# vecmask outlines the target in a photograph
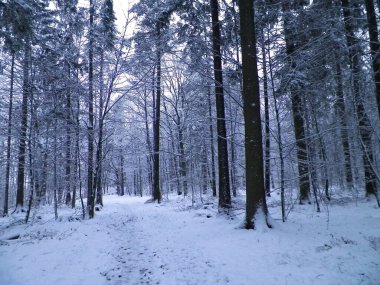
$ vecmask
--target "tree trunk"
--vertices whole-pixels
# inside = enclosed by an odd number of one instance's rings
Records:
[[[265,120],[265,161],[265,191],[267,196],[269,197],[271,196],[270,185],[270,137],[269,114],[269,104],[268,83],[268,79],[266,59],[266,50],[265,45],[264,43],[262,47],[263,65],[263,92],[264,98]],[[264,33],[263,35],[263,40],[264,38]]]
[[[93,33],[94,23],[94,7],[93,0],[90,0],[90,10],[89,33],[89,83],[88,106],[88,154],[87,177],[87,214],[90,219],[94,217],[94,200],[93,177],[93,162],[94,140],[94,105],[93,82],[93,49],[94,37]]]
[[[9,215],[8,214],[8,210],[9,206],[8,202],[9,198],[9,189],[10,167],[11,146],[12,128],[12,111],[13,99],[14,77],[15,54],[16,53],[12,52],[11,62],[10,85],[9,102],[8,115],[7,138],[7,142],[6,165],[6,173],[5,182],[4,201],[3,216]]]
[[[214,75],[215,92],[216,100],[217,124],[218,160],[219,184],[219,208],[231,208],[231,203],[230,185],[229,176],[228,155],[225,117],[224,96],[223,79],[222,68],[221,53],[220,49],[221,41],[218,2],[217,0],[210,0],[211,13],[212,19],[212,39],[213,53]]]
[[[57,166],[58,162],[57,159],[58,155],[57,144],[57,129],[58,131],[57,124],[57,96],[58,95],[54,94],[55,98],[54,99],[54,147],[53,145],[54,158],[53,165],[54,165],[53,169],[54,173],[53,175],[54,185],[53,184],[54,189],[53,193],[54,197],[53,196],[55,218],[57,221],[58,217],[58,200],[57,195],[60,191],[57,191],[58,185],[58,179]]]
[[[120,179],[120,196],[124,196],[125,192],[125,184],[124,167],[124,157],[121,150],[120,159],[120,175],[119,173]]]
[[[277,130],[277,138],[279,154],[280,164],[280,188],[281,206],[282,222],[285,222],[286,218],[285,209],[285,190],[284,157],[282,138],[282,130],[280,116],[279,108],[277,103],[277,99],[275,89],[275,85],[274,81],[272,63],[271,56],[271,52],[269,49],[269,45],[268,48],[268,62],[271,81],[271,86],[273,97],[275,113],[276,118]],[[268,37],[269,39],[269,34]],[[272,181],[273,183],[273,178]]]
[[[230,136],[229,134],[230,140],[230,162],[231,160],[230,167],[230,172],[231,188],[233,197],[237,197],[236,173],[236,169],[235,138],[235,131],[236,121],[234,122],[232,118],[236,118],[236,111],[235,114],[232,114],[232,103],[231,96],[228,97],[228,102],[230,118]]]
[[[70,87],[67,92],[66,103],[66,142],[65,146],[66,150],[65,173],[66,195],[66,197],[65,202],[67,206],[70,206],[72,197],[71,196],[71,185],[72,181],[71,176],[71,162],[72,164],[71,157],[71,96]],[[70,68],[68,74],[70,77]]]
[[[74,167],[75,171],[75,182],[73,186],[72,205],[71,205],[73,209],[75,208],[76,200],[76,193],[77,181],[80,177],[80,145],[79,147],[80,139],[80,98],[78,94],[77,93],[76,104],[76,115],[75,136],[75,163]],[[77,68],[76,70],[76,78],[77,84],[79,81],[79,72]],[[82,181],[79,181],[81,186]],[[82,198],[81,196],[81,201],[83,204]]]
[[[209,123],[210,139],[211,164],[210,169],[210,184],[212,191],[213,198],[214,196],[215,198],[217,194],[216,187],[216,183],[215,162],[215,157],[214,138],[214,134],[212,118],[211,94],[209,86],[207,86],[208,102]]]
[[[160,163],[160,110],[161,102],[160,104],[161,96],[161,50],[160,52],[161,44],[161,24],[159,21],[156,25],[157,39],[157,50],[156,61],[157,59],[156,66],[156,96],[154,117],[153,128],[153,150],[154,154],[153,165],[153,200],[160,203],[161,199],[160,182],[160,167],[159,169]]]
[[[259,218],[265,219],[267,226],[271,227],[268,221],[268,212],[265,195],[264,173],[263,164],[264,163],[263,152],[260,107],[260,101],[259,84],[257,66],[256,45],[253,1],[239,0],[240,18],[240,26],[242,53],[243,91],[243,109],[245,129],[245,148],[246,182],[246,214],[245,229],[254,229]]]
[[[380,45],[379,41],[376,14],[373,0],[365,0],[366,9],[367,13],[368,28],[369,32],[370,45],[372,61],[373,72],[374,76],[376,96],[378,111],[378,116],[380,116]]]
[[[102,50],[100,56],[101,57],[100,64],[100,75],[99,73],[100,81],[99,107],[98,122],[99,126],[98,135],[98,142],[96,154],[96,163],[95,178],[94,180],[96,185],[94,190],[96,194],[96,204],[103,207],[102,182],[102,174],[103,168],[102,170],[103,152],[103,132],[104,120],[103,116],[104,108],[104,97],[103,99],[104,93],[103,73],[104,59],[104,53]]]
[[[152,195],[153,191],[153,181],[152,160],[153,162],[152,153],[152,149],[150,137],[149,123],[148,120],[147,100],[147,98],[146,89],[144,89],[144,106],[145,126],[146,142],[148,154],[147,156],[148,176],[148,180],[150,192]]]
[[[26,40],[24,48],[23,76],[23,86],[22,90],[23,96],[22,95],[21,118],[21,129],[19,142],[18,165],[17,183],[16,206],[16,210],[22,209],[24,204],[24,187],[25,171],[25,167],[26,157],[25,159],[26,151],[26,138],[28,119],[28,99],[30,95],[31,91],[31,86],[30,77],[29,70],[30,72],[31,49],[31,44],[29,40]]]
[[[184,196],[187,196],[188,192],[187,177],[187,162],[186,162],[183,134],[182,125],[181,127],[180,119],[177,126],[178,128],[179,153],[180,151],[180,173],[182,185],[183,192]]]
[[[290,86],[292,111],[295,136],[298,167],[299,182],[300,200],[299,200],[302,205],[305,201],[309,201],[310,186],[309,175],[309,170],[307,154],[307,146],[305,136],[305,127],[303,115],[303,109],[300,90]],[[293,15],[291,12],[289,3],[286,0],[282,5],[284,17],[284,30],[286,49],[288,64],[291,69],[289,73],[296,73],[297,65],[295,55],[297,48],[296,41],[293,34],[295,33],[290,23],[294,20]]]
[[[352,89],[356,113],[359,129],[359,134],[362,146],[363,146],[363,157],[366,193],[367,195],[374,194],[377,198],[376,180],[375,182],[376,176],[373,167],[372,133],[373,131],[367,114],[364,106],[363,99],[360,93],[360,75],[361,71],[360,60],[360,52],[359,41],[355,36],[352,18],[352,8],[348,0],[341,0],[342,5],[348,53],[352,75]]]
[[[343,91],[342,74],[340,60],[338,57],[338,53],[336,53],[336,82],[337,86],[336,93],[335,113],[340,124],[341,130],[341,141],[343,149],[344,163],[344,170],[345,174],[346,182],[349,188],[352,187],[353,181],[352,169],[351,162],[351,157],[350,148],[346,118],[346,112],[344,95]]]

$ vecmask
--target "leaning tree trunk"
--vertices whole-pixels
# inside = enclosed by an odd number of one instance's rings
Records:
[[[219,180],[219,208],[231,208],[231,203],[230,184],[229,177],[228,154],[227,144],[225,116],[224,97],[223,78],[222,69],[221,52],[220,50],[221,40],[218,1],[216,0],[210,0],[211,13],[212,19],[212,35],[213,57],[216,101],[217,123],[218,160]]]
[[[266,202],[263,165],[264,161],[263,153],[261,124],[259,84],[257,66],[256,45],[253,1],[239,0],[240,16],[240,26],[242,53],[243,91],[243,109],[245,128],[246,190],[246,213],[245,228],[250,229],[255,228],[255,224],[259,218],[264,218],[268,227],[271,227],[268,221],[268,211]]]
[[[365,0],[365,2],[367,13],[368,30],[369,30],[370,45],[373,71],[374,75],[375,87],[377,103],[378,111],[378,116],[380,116],[380,45],[379,41],[376,14],[373,0]]]
[[[24,181],[25,177],[26,147],[26,142],[28,118],[28,99],[30,95],[31,91],[31,86],[30,77],[29,70],[30,72],[31,49],[31,44],[29,40],[26,40],[24,48],[23,73],[23,80],[21,113],[21,129],[19,142],[18,165],[17,183],[16,206],[16,211],[23,208],[24,202]]]
[[[13,99],[14,77],[15,55],[15,54],[16,53],[12,52],[11,62],[10,85],[9,103],[8,114],[7,138],[7,142],[6,165],[6,175],[5,180],[4,201],[3,216],[6,216],[8,213],[9,203],[8,205],[9,195],[9,189],[10,167],[10,163],[11,147],[12,125],[12,111]]]

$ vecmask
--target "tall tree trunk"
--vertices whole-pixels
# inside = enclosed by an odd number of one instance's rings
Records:
[[[266,50],[264,42],[262,46],[263,66],[263,88],[264,102],[265,118],[264,122],[265,126],[265,178],[265,191],[267,196],[269,197],[271,196],[270,185],[270,137],[269,114],[269,104],[268,83],[268,79],[266,59]],[[262,33],[264,40],[264,32],[263,35]]]
[[[31,44],[28,38],[24,45],[23,75],[23,86],[22,90],[23,96],[22,95],[21,118],[21,129],[19,142],[18,165],[17,183],[16,206],[16,210],[22,209],[24,204],[24,187],[25,171],[25,167],[26,157],[25,159],[26,151],[26,141],[28,118],[28,99],[30,95],[31,89],[30,74],[31,48]]]
[[[4,201],[3,216],[4,216],[8,215],[8,210],[9,206],[8,202],[9,198],[9,190],[10,168],[10,161],[11,151],[12,121],[12,117],[13,99],[14,77],[15,56],[15,52],[12,52],[11,61],[10,85],[9,101],[8,114],[7,139],[7,143],[6,164],[6,173],[5,182]]]
[[[177,124],[178,130],[178,135],[179,147],[180,159],[179,157],[180,163],[180,171],[182,186],[184,196],[187,196],[188,192],[187,177],[187,164],[186,160],[184,144],[183,131],[180,120],[180,118],[178,118],[178,126]]]
[[[160,125],[161,87],[161,28],[161,24],[159,21],[156,25],[157,46],[156,63],[156,94],[154,118],[153,127],[153,162],[153,200],[160,203],[161,199],[160,182],[160,129]]]
[[[367,13],[368,28],[369,32],[370,45],[372,61],[372,65],[373,69],[375,85],[376,96],[378,111],[378,116],[380,116],[380,47],[377,22],[375,9],[373,0],[365,0],[365,4]]]
[[[148,119],[147,100],[147,93],[145,87],[144,88],[144,108],[145,126],[146,142],[148,154],[146,158],[147,159],[148,173],[148,180],[150,192],[152,195],[153,191],[153,179],[152,160],[153,162],[152,153],[152,148],[150,136],[149,124]]]
[[[276,118],[277,130],[277,138],[279,154],[280,164],[280,186],[281,208],[282,220],[284,223],[286,219],[285,208],[285,190],[284,157],[282,138],[282,129],[281,125],[280,114],[276,96],[274,79],[272,63],[270,46],[268,44],[268,65],[270,74],[271,82],[271,87],[273,98],[275,114]],[[269,32],[268,34],[268,40],[269,38]],[[273,178],[272,181],[273,183]]]
[[[229,139],[230,145],[230,162],[231,160],[230,167],[230,172],[231,188],[233,197],[237,197],[236,173],[236,166],[235,141],[235,137],[236,121],[233,121],[232,117],[236,119],[236,111],[234,115],[232,112],[232,103],[231,96],[228,97],[228,102],[230,118],[230,125],[229,123],[230,130],[230,136],[229,134],[230,140]]]
[[[95,195],[93,187],[93,163],[94,141],[94,103],[93,80],[93,47],[94,41],[93,37],[94,22],[94,5],[93,0],[90,0],[90,10],[89,33],[89,83],[88,106],[88,154],[87,177],[87,213],[90,219],[94,217],[94,195]]]
[[[229,175],[228,156],[226,133],[224,98],[223,78],[222,69],[221,53],[220,49],[221,41],[219,15],[218,0],[210,0],[211,13],[212,19],[212,37],[213,55],[215,91],[216,101],[217,123],[218,160],[219,184],[219,208],[231,208],[231,199]]]
[[[301,91],[291,86],[290,94],[291,92],[291,101],[295,136],[299,178],[300,204],[302,204],[306,201],[309,201],[310,186],[309,175],[309,169],[307,155],[307,147],[305,135],[305,125],[303,115],[303,109],[301,97]],[[297,65],[295,55],[297,48],[295,37],[295,32],[290,23],[295,20],[293,14],[290,9],[290,5],[288,1],[284,1],[282,6],[284,17],[284,30],[286,49],[288,64],[291,69],[289,72],[296,74]]]
[[[66,104],[66,142],[65,146],[66,150],[65,173],[66,195],[66,197],[65,202],[67,206],[70,206],[72,197],[71,196],[71,185],[72,181],[71,176],[71,162],[72,164],[71,155],[71,93],[70,86],[67,91]],[[69,69],[68,75],[70,78],[70,67]]]
[[[103,171],[102,167],[103,157],[103,135],[104,119],[103,114],[104,110],[104,88],[103,75],[104,57],[104,53],[102,50],[100,53],[101,60],[100,58],[100,75],[99,73],[100,81],[100,86],[98,120],[99,127],[98,134],[98,142],[96,154],[96,164],[95,177],[94,182],[95,180],[96,204],[101,205],[103,208],[102,181],[102,177]]]
[[[360,93],[360,75],[361,71],[360,60],[360,49],[358,40],[355,36],[353,22],[352,5],[351,7],[348,0],[341,0],[342,5],[348,53],[352,75],[352,89],[356,113],[359,129],[359,134],[362,146],[363,146],[363,157],[365,181],[366,195],[373,194],[377,197],[376,180],[375,182],[376,176],[373,167],[372,133],[373,131],[367,114],[365,110],[363,99]]]
[[[214,134],[212,118],[212,113],[211,96],[211,92],[209,86],[207,86],[208,102],[209,123],[210,139],[210,154],[211,158],[210,175],[210,185],[212,190],[212,194],[215,198],[217,194],[216,187],[216,183],[215,162],[215,157],[214,138]]]
[[[34,191],[38,191],[39,185],[38,176],[39,168],[36,163],[36,157],[38,157],[39,151],[39,146],[36,142],[36,137],[39,136],[37,115],[36,114],[36,108],[33,103],[34,99],[33,98],[33,92],[31,92],[30,97],[30,123],[28,144],[29,154],[29,163],[30,189],[28,205],[26,213],[25,222],[27,224],[29,219],[33,203],[34,195]]]
[[[345,174],[346,182],[349,188],[352,187],[353,181],[350,147],[348,135],[348,128],[347,124],[345,102],[343,90],[342,72],[341,69],[340,58],[338,58],[338,54],[336,51],[335,55],[336,67],[336,82],[337,86],[336,90],[336,94],[335,113],[339,122],[341,129],[341,141],[343,149],[344,163],[344,170]]]
[[[329,189],[328,169],[327,164],[327,157],[325,144],[319,129],[319,125],[315,111],[311,108],[311,114],[313,118],[317,137],[319,142],[320,148],[320,155],[323,162],[322,171],[323,183],[325,196],[327,200],[331,200]]]
[[[74,209],[75,208],[76,200],[76,194],[77,182],[80,176],[80,149],[79,145],[80,137],[80,98],[78,94],[77,93],[76,104],[76,112],[75,133],[75,162],[74,166],[75,172],[74,170],[75,176],[75,182],[73,186],[73,190],[72,201],[71,207]],[[75,74],[77,83],[78,84],[79,82],[79,71],[77,67]],[[83,203],[81,196],[81,202]],[[80,180],[80,184],[82,183]],[[78,56],[77,59],[78,61]]]
[[[124,157],[122,152],[121,150],[120,157],[120,196],[124,196],[125,192],[125,183],[124,166]]]
[[[172,170],[171,172],[175,177],[177,192],[178,195],[182,195],[179,174],[178,175],[179,164],[177,160],[177,150],[175,146],[175,140],[176,142],[174,135],[173,136],[172,124],[168,123],[170,142],[170,146],[172,154],[171,157],[169,165]],[[167,119],[169,120],[167,107],[165,101],[163,103],[165,111],[167,115]]]
[[[43,163],[41,177],[41,191],[37,192],[37,196],[38,202],[37,200],[38,205],[43,204],[45,204],[46,198],[47,189],[48,169],[48,155],[49,135],[49,126],[47,126],[46,131],[45,144],[43,152]]]
[[[257,66],[256,45],[253,1],[239,0],[240,18],[240,26],[242,53],[243,91],[243,109],[245,129],[245,148],[246,182],[246,215],[245,228],[249,229],[253,229],[258,218],[264,218],[268,227],[271,227],[268,221],[268,211],[266,202],[263,165],[264,161],[263,153],[261,124],[259,84]]]
[[[201,154],[201,177],[200,177],[202,182],[201,183],[202,187],[201,189],[202,194],[206,194],[207,192],[207,187],[208,183],[207,181],[208,177],[207,168],[207,152],[206,143],[204,140],[203,143]]]
[[[54,185],[53,184],[54,189],[53,193],[54,197],[53,196],[54,206],[54,210],[55,218],[57,221],[58,217],[58,200],[57,195],[59,192],[57,188],[58,188],[58,179],[57,166],[58,162],[57,160],[58,156],[57,139],[57,129],[58,131],[57,124],[57,99],[58,99],[56,94],[52,95],[55,96],[54,101],[54,147],[53,145],[54,158],[53,165],[54,165],[53,169],[54,173],[53,175]]]

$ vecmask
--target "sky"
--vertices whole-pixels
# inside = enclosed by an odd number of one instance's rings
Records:
[[[115,14],[117,18],[117,25],[119,30],[123,30],[122,29],[125,24],[128,13],[128,9],[135,3],[138,1],[136,0],[114,0],[114,8]]]

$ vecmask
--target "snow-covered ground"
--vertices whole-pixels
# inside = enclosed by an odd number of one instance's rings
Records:
[[[277,284],[341,284],[348,285],[367,284],[380,285],[380,211],[374,202],[361,198],[355,201],[348,199],[334,200],[328,207],[323,205],[321,213],[316,213],[314,207],[309,205],[295,206],[285,224],[278,219],[279,208],[273,206],[269,209],[275,221],[274,229],[245,230],[240,227],[243,219],[244,209],[238,206],[229,217],[218,214],[215,200],[209,199],[207,203],[191,206],[189,201],[174,196],[160,204],[144,204],[147,198],[106,196],[104,209],[92,220],[80,220],[80,210],[60,209],[60,221],[54,221],[51,208],[41,208],[29,225],[17,224],[16,217],[0,218],[0,285],[55,285],[150,284],[176,285],[187,284],[201,285],[214,284]],[[21,234],[18,239],[7,240],[17,234]]]

